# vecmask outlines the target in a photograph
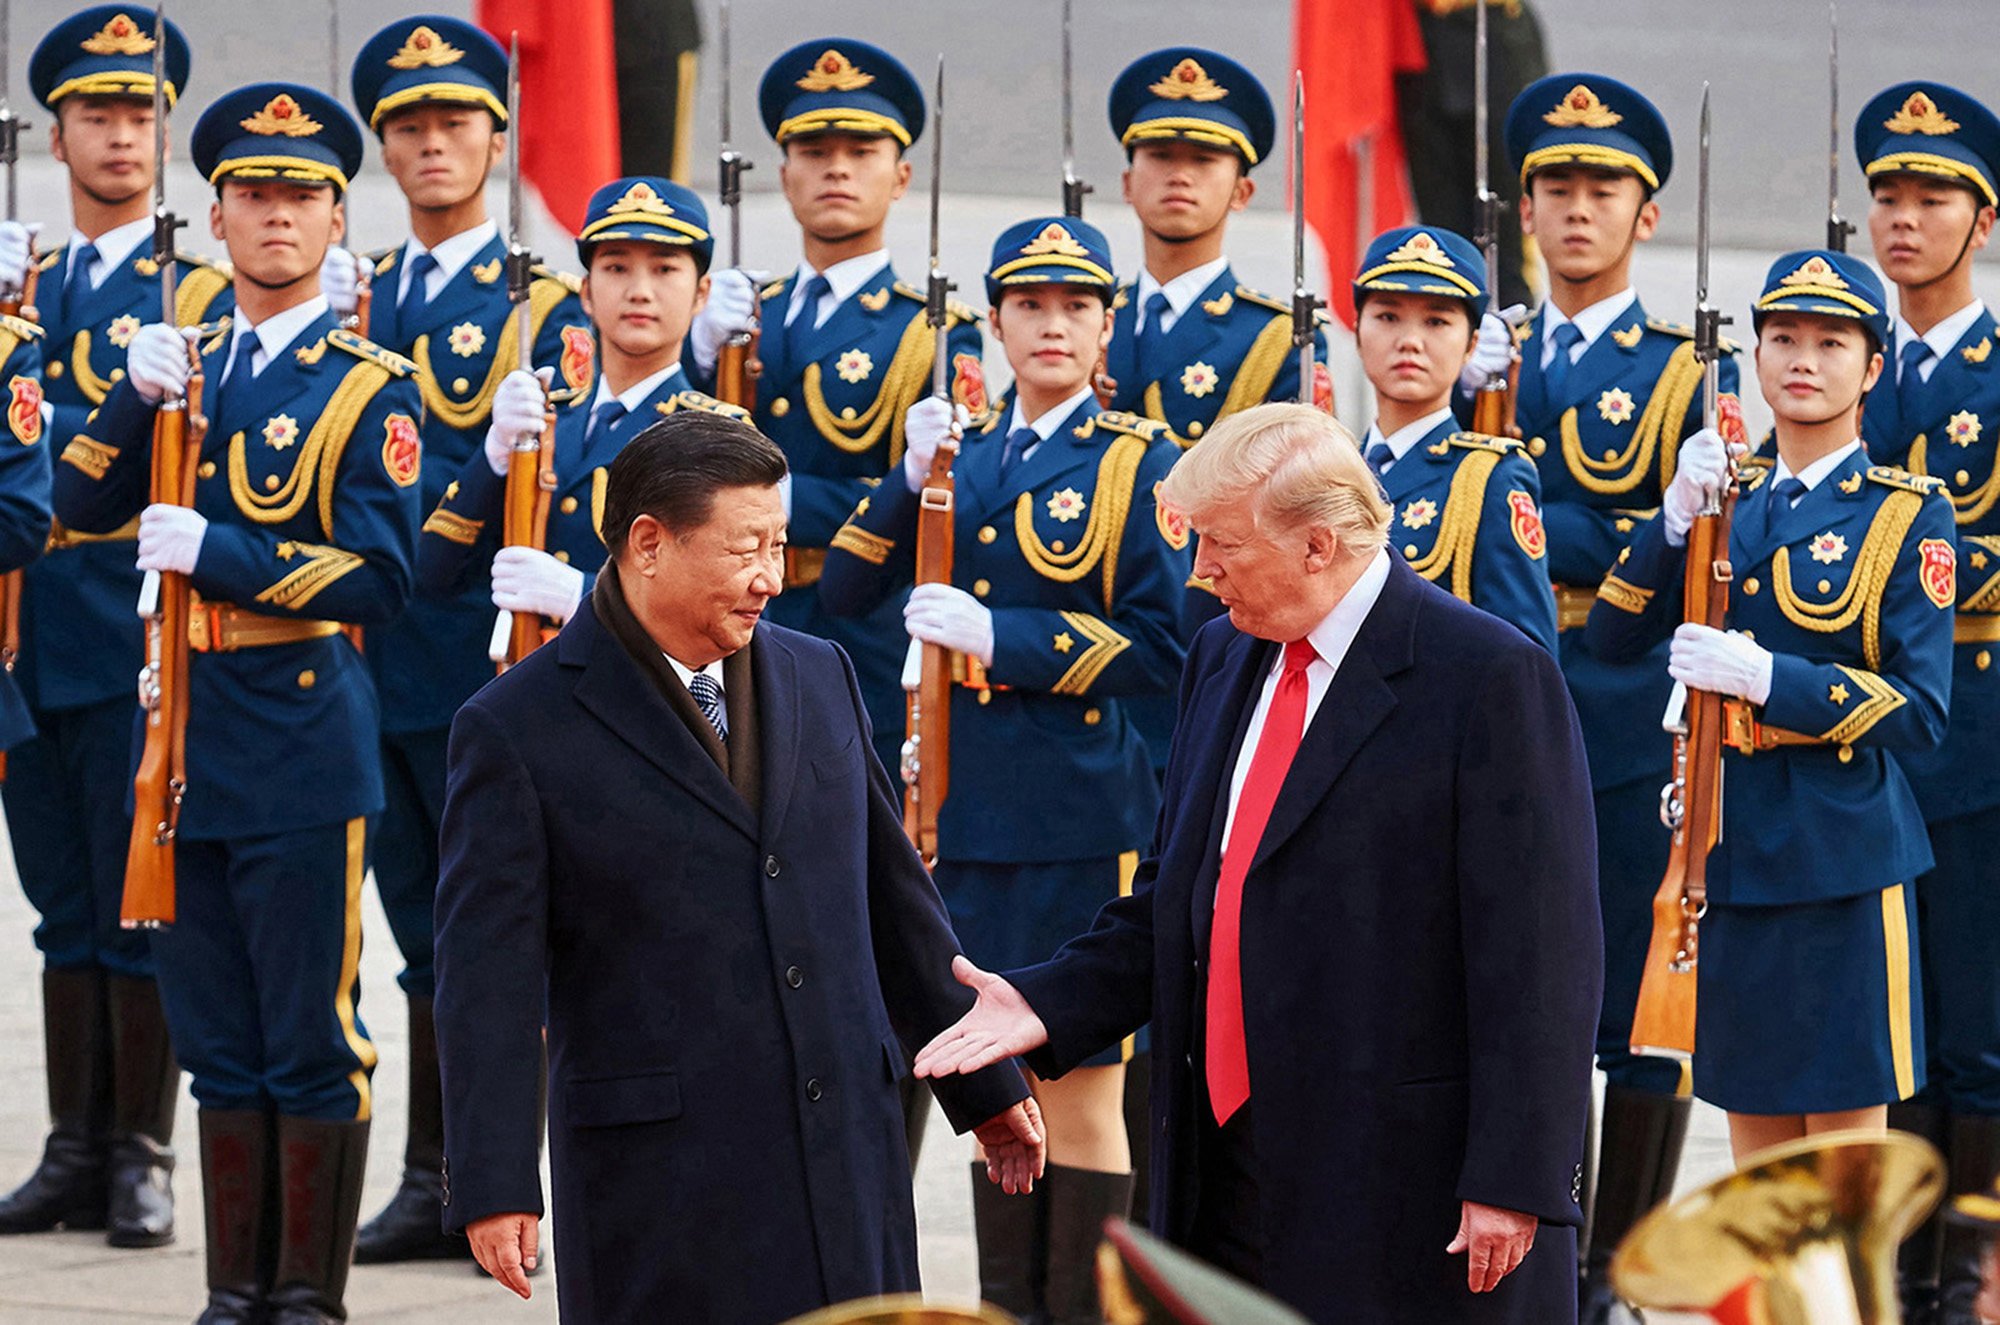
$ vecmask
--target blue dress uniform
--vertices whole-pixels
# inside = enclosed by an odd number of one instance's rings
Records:
[[[22,318],[0,315],[0,382],[5,388],[6,429],[0,433],[0,574],[10,573],[30,564],[43,554],[51,526],[50,493],[51,476],[45,434],[40,383],[42,327]],[[0,753],[19,747],[36,735],[33,716],[21,695],[12,667],[0,669]]]
[[[1540,480],[1520,441],[1459,430],[1447,416],[1396,459],[1388,440],[1372,430],[1363,455],[1378,475],[1392,510],[1387,546],[1427,580],[1513,624],[1553,654],[1557,647],[1556,618],[1545,562],[1547,542],[1540,514]],[[1463,300],[1471,326],[1477,328],[1488,303],[1482,256],[1463,236],[1434,227],[1405,227],[1385,232],[1370,244],[1352,288],[1358,313],[1370,292],[1407,293]]]
[[[865,617],[844,621],[826,608],[817,585],[829,544],[858,501],[902,462],[904,414],[930,387],[935,346],[922,291],[901,282],[887,259],[831,310],[807,295],[815,274],[795,273],[762,289],[763,326],[756,426],[785,451],[791,471],[786,591],[766,609],[772,622],[838,642],[853,660],[884,765],[896,768],[904,702],[899,682],[904,647],[900,596],[891,596]],[[763,121],[778,144],[824,132],[888,136],[907,149],[921,134],[927,114],[922,92],[906,67],[884,50],[852,39],[824,38],[802,43],[776,58],[763,77],[758,94]],[[954,396],[983,420],[986,404],[978,314],[953,300],[948,345]]]
[[[1694,1090],[1731,1113],[1790,1114],[1841,1111],[1906,1099],[1923,1084],[1925,1066],[1912,883],[1933,860],[1915,796],[1894,753],[1933,750],[1944,734],[1950,690],[1955,567],[1951,505],[1941,482],[1871,463],[1857,442],[1798,496],[1782,492],[1774,470],[1752,472],[1734,513],[1729,552],[1736,582],[1726,623],[1775,654],[1767,702],[1726,700],[1721,841],[1708,857],[1708,911],[1702,925]],[[1589,644],[1610,659],[1642,658],[1683,621],[1685,547],[1669,547],[1663,525],[1654,523],[1606,578],[1589,619]],[[1887,331],[1881,289],[1869,268],[1845,255],[1811,250],[1782,256],[1772,268],[1755,312],[1794,311],[1856,319],[1880,339]]]
[[[594,398],[575,393],[558,405],[554,465],[558,487],[551,496],[545,551],[584,573],[583,597],[588,598],[608,554],[602,538],[602,518],[609,466],[627,442],[664,417],[683,410],[706,410],[750,422],[750,413],[692,389],[678,361],[660,377],[630,389],[644,394],[629,407],[601,381]],[[481,448],[476,450],[444,488],[442,499],[425,522],[418,546],[419,589],[430,594],[480,593],[487,635],[491,635],[495,609],[487,596],[492,558],[501,545],[506,477],[494,473]],[[595,246],[612,238],[690,248],[700,269],[707,270],[713,244],[705,208],[695,193],[666,179],[633,177],[612,181],[593,194],[577,244],[586,269]]]
[[[207,521],[194,571],[187,782],[176,847],[178,921],[153,940],[167,1017],[201,1111],[211,1319],[256,1320],[264,1306],[302,1320],[338,1319],[359,1201],[375,1051],[357,1014],[360,900],[369,822],[382,808],[375,695],[365,665],[341,626],[382,624],[410,599],[418,510],[421,396],[410,362],[343,330],[321,299],[269,317],[270,344],[253,328],[225,325],[203,343],[210,426],[197,472],[195,508]],[[213,102],[191,136],[194,163],[213,184],[274,179],[343,191],[362,156],[360,128],[336,101],[307,87],[269,83],[240,88]],[[58,464],[55,506],[65,523],[88,532],[118,529],[147,505],[152,409],[128,380],[116,387]],[[260,1240],[278,1247],[275,1263],[259,1254]]]
[[[0,1203],[0,1232],[34,1231],[54,1225],[105,1226],[111,1245],[156,1245],[172,1239],[171,1140],[179,1081],[161,1012],[147,935],[118,926],[130,821],[128,812],[133,686],[143,650],[132,528],[91,536],[54,524],[44,556],[21,573],[19,654],[12,670],[37,735],[11,751],[5,792],[9,833],[23,889],[41,919],[34,936],[43,959],[43,1007],[54,1132],[36,1175]],[[160,274],[151,254],[150,220],[143,219],[61,245],[37,261],[43,429],[57,455],[123,375],[126,347],[143,322],[160,319]],[[28,68],[35,97],[56,116],[72,96],[143,101],[152,95],[153,14],[144,8],[97,4],[56,25],[37,45]],[[177,320],[191,325],[220,315],[231,306],[228,274],[190,256],[177,256]],[[190,59],[183,33],[169,22],[164,52],[169,102],[186,88]]]

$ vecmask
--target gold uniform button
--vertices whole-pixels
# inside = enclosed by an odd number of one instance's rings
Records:
[[[199,479],[209,479],[214,477],[217,471],[216,464],[212,461],[204,461],[198,467],[197,474]]]
[[[1982,649],[1975,656],[1975,665],[1977,669],[1983,671],[1988,669],[1992,662],[1990,651]]]
[[[1093,707],[1086,710],[1082,716],[1085,725],[1095,726],[1101,722],[1101,711],[1097,708]]]
[[[1839,748],[1837,757],[1843,764],[1851,762],[1854,756],[1853,746],[1846,744],[1842,744]]]
[[[562,514],[572,514],[578,509],[578,500],[573,496],[563,498],[559,505],[559,509]]]
[[[978,541],[982,544],[992,544],[998,536],[996,528],[989,526],[981,526],[977,534]]]
[[[857,416],[857,412],[854,407],[850,406],[842,408],[841,416],[844,421],[853,421]]]
[[[455,394],[464,395],[470,390],[471,384],[467,378],[463,377],[453,379],[452,388]]]
[[[990,592],[991,586],[988,580],[983,578],[975,580],[973,587],[974,596],[985,598]]]
[[[1761,586],[1759,581],[1754,576],[1745,580],[1743,584],[1743,591],[1748,596],[1755,596],[1760,590]]]
[[[568,564],[570,560],[570,554],[565,550],[558,550],[553,555],[555,560],[563,564]]]
[[[109,375],[109,381],[116,382],[123,380],[126,374],[124,368],[114,368]]]
[[[1403,551],[1406,559],[1415,559],[1419,554],[1419,549],[1414,543],[1405,545]]]
[[[1539,457],[1545,453],[1547,446],[1545,439],[1537,437],[1530,440],[1527,448],[1531,456]]]
[[[273,474],[266,476],[264,482],[265,490],[274,491],[279,488],[281,481],[277,475]]]
[[[1831,585],[1829,580],[1823,579],[1818,582],[1817,589],[1822,594],[1830,593],[1831,589]]]
[[[51,361],[45,365],[45,374],[52,378],[59,378],[64,375],[65,368],[63,363],[59,361]]]
[[[788,414],[790,407],[788,399],[784,397],[779,397],[771,402],[770,411],[773,417],[782,418]]]
[[[1187,436],[1191,438],[1199,438],[1205,430],[1203,425],[1199,420],[1189,423],[1187,430]]]
[[[1954,475],[1954,481],[1955,485],[1962,487],[1970,485],[1970,476],[1968,472],[1964,470],[1959,470]]]
[[[298,673],[297,682],[300,689],[311,689],[316,683],[316,673],[309,668]]]
[[[992,691],[989,689],[982,689],[977,692],[978,697],[977,702],[982,706],[990,704],[992,697]]]
[[[1066,545],[1063,540],[1054,540],[1050,545],[1052,553],[1059,554],[1065,553]]]

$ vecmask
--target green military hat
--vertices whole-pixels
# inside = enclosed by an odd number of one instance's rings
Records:
[[[1098,1257],[1099,1292],[1107,1325],[1307,1325],[1306,1318],[1280,1302],[1123,1220],[1108,1220]]]

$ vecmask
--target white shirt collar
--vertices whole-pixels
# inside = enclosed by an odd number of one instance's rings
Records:
[[[1014,402],[1008,426],[1009,433],[1023,426],[1029,427],[1044,441],[1048,440],[1061,425],[1076,411],[1081,408],[1092,392],[1092,387],[1087,384],[1061,404],[1032,420],[1024,420],[1022,409],[1018,399]]]
[[[410,263],[419,255],[428,252],[437,262],[438,268],[427,283],[426,296],[431,297],[448,282],[498,235],[497,221],[490,219],[477,226],[447,238],[434,247],[427,248],[413,236],[406,243],[399,294],[407,292]]]
[[[1920,338],[1912,326],[1899,314],[1896,321],[1895,334],[1896,356],[1893,370],[1899,382],[1902,370],[1900,350],[1920,339],[1932,349],[1932,355],[1919,366],[1920,380],[1927,381],[1936,367],[1957,344],[1985,310],[1984,302],[1975,298],[1971,303],[1937,323]]]
[[[329,311],[329,301],[322,294],[279,313],[254,326],[239,312],[235,314],[227,362],[224,373],[225,379],[241,338],[247,334],[256,334],[260,348],[261,362],[253,360],[259,372],[276,359],[310,324]]]
[[[691,681],[698,671],[687,666],[663,651],[662,655],[667,661],[675,674],[684,686],[691,686]],[[723,672],[721,660],[716,660],[699,669],[699,674],[707,676],[714,682],[720,692],[723,688]]]
[[[1379,423],[1371,425],[1363,445],[1364,453],[1375,441],[1386,441],[1392,453],[1393,460],[1400,461],[1416,443],[1441,424],[1452,421],[1454,417],[1451,407],[1447,406],[1398,430],[1398,432],[1385,438],[1380,431]]]
[[[1188,309],[1202,292],[1217,279],[1228,266],[1228,257],[1222,256],[1183,273],[1164,283],[1159,282],[1149,271],[1142,268],[1136,292],[1139,314],[1143,317],[1147,302],[1153,293],[1165,293],[1170,310],[1161,320],[1161,330],[1169,330]]]
[[[1315,666],[1323,664],[1337,670],[1386,584],[1390,569],[1390,561],[1386,550],[1378,552],[1347,592],[1322,621],[1306,634],[1319,659]],[[1283,656],[1281,651],[1273,667],[1274,672],[1282,668]]]
[[[1771,485],[1774,491],[1777,484],[1790,477],[1795,477],[1804,484],[1808,492],[1812,490],[1863,444],[1858,438],[1848,444],[1814,461],[1796,475],[1792,475],[1781,456],[1776,460],[1771,479]]]
[[[822,297],[815,324],[824,319],[818,315],[838,306],[857,292],[878,273],[890,264],[890,256],[885,248],[838,262],[821,272],[802,260],[796,272],[792,299],[785,319],[788,325],[796,315],[794,311],[805,287],[815,275],[825,275],[829,286],[828,294]]]
[[[96,273],[107,273],[128,261],[141,243],[150,238],[153,227],[152,218],[146,217],[113,228],[92,240],[79,233],[72,236],[68,249],[67,260],[73,264],[76,252],[85,242],[94,243],[98,251],[97,263],[92,270]],[[100,282],[101,276],[92,275],[93,287]]]
[[[1584,308],[1573,318],[1567,317],[1552,301],[1545,304],[1542,332],[1545,364],[1552,355],[1555,347],[1554,331],[1562,324],[1573,322],[1583,336],[1573,354],[1573,360],[1580,357],[1637,300],[1636,290],[1630,286],[1621,292]]]
[[[682,365],[677,361],[615,396],[629,414],[636,411],[671,377],[682,372]],[[598,384],[592,403],[592,413],[600,405],[614,397],[607,378],[600,372],[598,376]]]

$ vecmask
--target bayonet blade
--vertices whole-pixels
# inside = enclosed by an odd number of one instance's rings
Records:
[[[1710,222],[1710,159],[1711,125],[1710,91],[1708,83],[1704,82],[1699,114],[1697,179],[1698,185],[1696,251],[1696,302],[1698,310],[1707,309],[1709,298]]]
[[[1829,0],[1829,124],[1827,245],[1835,252],[1846,252],[1848,238],[1856,232],[1855,226],[1841,215],[1839,204],[1841,133],[1839,102],[1839,70],[1837,0]]]
[[[1305,101],[1303,70],[1294,72],[1293,129],[1291,146],[1293,207],[1293,252],[1294,286],[1292,301],[1292,338],[1299,371],[1298,399],[1301,404],[1316,403],[1314,360],[1317,311],[1325,302],[1307,287],[1305,256],[1306,210]]]
[[[339,13],[339,0],[328,0],[328,24],[329,94],[337,101],[341,98],[341,51]]]
[[[731,100],[733,95],[731,44],[731,2],[724,0],[720,7],[719,44],[721,68],[721,96],[719,154],[719,195],[722,206],[728,212],[730,240],[729,266],[740,267],[742,243],[741,204],[741,174],[755,164],[733,147]]]
[[[948,294],[954,287],[944,274],[941,264],[941,190],[945,112],[944,86],[945,58],[941,52],[938,57],[932,116],[932,166],[930,186],[930,210],[929,269],[926,294],[926,317],[934,332],[934,351],[932,369],[932,395],[941,399],[949,399],[948,324]]]
[[[1062,199],[1065,216],[1082,218],[1084,196],[1092,192],[1092,187],[1077,175],[1074,159],[1072,9],[1071,0],[1063,0],[1062,9],[1061,87]]]
[[[1694,356],[1703,369],[1703,406],[1704,426],[1712,430],[1718,425],[1720,328],[1731,321],[1710,304],[1710,259],[1712,239],[1712,192],[1710,182],[1711,150],[1711,110],[1709,85],[1704,82],[1699,117],[1697,178],[1698,184],[1696,250],[1696,302],[1693,347]]]
[[[169,108],[166,93],[166,22],[162,3],[156,6],[152,50],[152,101],[154,117],[154,229],[152,258],[157,265],[161,287],[162,321],[169,325],[175,324],[175,233],[180,223],[168,209],[166,197],[167,118]]]
[[[9,64],[11,60],[11,0],[0,0],[0,165],[5,171],[5,219],[11,221],[17,219],[18,209],[17,169],[20,133],[27,125],[15,113],[11,105]]]
[[[1489,297],[1497,304],[1499,299],[1499,198],[1491,188],[1489,139],[1490,129],[1489,6],[1483,0],[1475,0],[1475,60],[1474,81],[1475,111],[1476,243],[1484,256]]]

